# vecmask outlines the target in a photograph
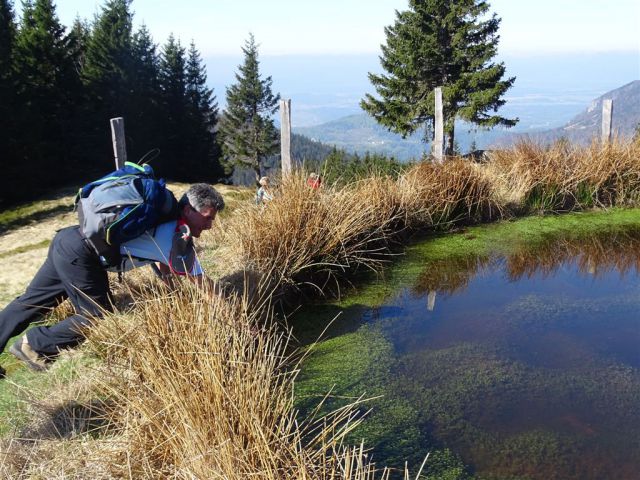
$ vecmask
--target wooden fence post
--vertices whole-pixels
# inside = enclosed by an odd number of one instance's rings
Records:
[[[434,91],[435,95],[435,124],[433,146],[433,154],[437,162],[443,162],[444,133],[443,116],[442,87],[436,87]]]
[[[605,144],[610,142],[611,138],[612,123],[613,103],[613,99],[604,99],[602,106],[602,143]]]
[[[120,117],[110,119],[111,130],[116,169],[122,168],[127,159],[124,124],[124,119]]]
[[[438,293],[434,290],[430,290],[428,294],[427,301],[427,307],[428,311],[433,311],[435,307],[436,293]]]
[[[281,126],[281,165],[283,176],[290,174],[292,170],[291,147],[291,110],[290,112],[291,103],[291,99],[281,99],[280,102]]]

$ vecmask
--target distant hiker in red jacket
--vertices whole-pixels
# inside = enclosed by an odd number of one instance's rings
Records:
[[[321,179],[320,177],[317,173],[311,172],[307,180],[307,185],[314,190],[319,188],[321,184]]]

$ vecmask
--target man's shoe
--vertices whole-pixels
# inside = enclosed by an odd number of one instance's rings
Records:
[[[5,378],[6,376],[6,372],[4,368],[0,367],[0,379]]]
[[[26,335],[23,335],[10,346],[9,352],[17,358],[22,361],[32,370],[40,372],[46,370],[48,367],[47,363],[44,357],[40,355],[29,346]]]

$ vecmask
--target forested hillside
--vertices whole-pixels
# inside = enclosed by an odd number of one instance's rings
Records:
[[[187,47],[171,35],[161,47],[157,45],[144,25],[134,32],[130,3],[126,0],[108,0],[91,23],[78,18],[70,28],[60,24],[52,0],[37,0],[23,4],[22,18],[17,18],[10,0],[0,0],[0,143],[2,147],[3,188],[0,192],[0,206],[35,196],[44,189],[77,183],[110,167],[113,159],[109,118],[124,116],[129,159],[136,160],[155,147],[162,151],[152,164],[159,175],[177,180],[200,179],[214,181],[223,175],[219,160],[220,154],[214,134],[218,113],[214,92],[206,86],[207,74],[197,47],[192,43]]]
[[[401,162],[395,157],[368,151],[357,153],[353,153],[333,145],[329,145],[309,138],[303,135],[293,133],[291,137],[291,155],[297,165],[303,166],[307,171],[314,171],[320,173],[325,182],[332,183],[337,181],[343,183],[362,178],[374,172],[384,172],[394,177],[409,164],[405,162]],[[233,183],[239,185],[252,186],[256,185],[255,173],[250,169],[235,168],[231,179]],[[280,173],[280,154],[267,157],[263,163],[262,175],[277,177]]]
[[[292,133],[291,138],[291,155],[298,165],[303,165],[309,168],[319,170],[322,164],[336,149],[335,147],[309,138],[303,135]],[[250,169],[236,168],[233,173],[232,180],[234,184],[247,185],[253,186],[256,182],[254,172]],[[268,156],[264,161],[262,173],[266,175],[276,175],[280,167],[280,162],[281,158],[280,154]]]

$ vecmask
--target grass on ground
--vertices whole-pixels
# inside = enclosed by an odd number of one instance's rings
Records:
[[[118,317],[100,324],[111,331],[101,337],[97,329],[97,352],[110,375],[96,375],[95,391],[113,400],[119,408],[109,410],[109,424],[115,426],[117,435],[106,435],[95,451],[109,450],[115,457],[126,458],[106,473],[132,476],[193,478],[214,470],[226,478],[301,478],[339,472],[340,478],[370,478],[370,465],[359,454],[340,450],[341,426],[351,425],[351,411],[342,411],[339,422],[307,433],[291,423],[293,381],[281,351],[283,338],[268,327],[251,342],[257,311],[216,304],[187,291],[184,297],[169,300],[157,295],[141,298],[130,314],[131,324]],[[491,159],[485,166],[454,159],[441,165],[419,164],[396,178],[377,176],[340,188],[329,186],[314,192],[304,186],[304,175],[281,182],[275,198],[264,210],[247,204],[221,220],[223,235],[209,234],[203,237],[204,256],[213,255],[221,267],[220,274],[249,268],[270,279],[269,288],[314,284],[321,292],[327,280],[361,269],[379,269],[388,259],[389,249],[409,232],[445,230],[455,225],[475,223],[523,214],[635,205],[640,191],[640,144],[615,143],[611,146],[580,149],[560,144],[548,149],[525,145]],[[44,460],[19,458],[13,464],[21,471],[36,472]],[[60,450],[48,449],[53,467],[64,468]],[[243,205],[246,194],[229,193],[228,197]],[[334,455],[336,449],[347,456]],[[75,433],[83,440],[82,430]]]

